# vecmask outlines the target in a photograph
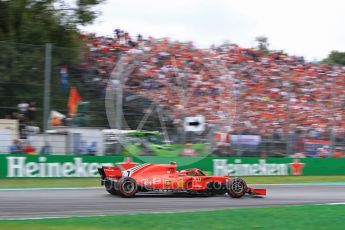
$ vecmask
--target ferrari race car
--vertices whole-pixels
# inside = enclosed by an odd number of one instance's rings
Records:
[[[127,162],[114,164],[116,166],[103,166],[102,168],[98,168],[99,173],[101,176],[101,184],[104,185],[107,192],[113,195],[118,195],[129,198],[134,196],[138,192],[148,192],[152,191],[177,193],[182,192],[192,195],[223,195],[227,193],[230,197],[239,198],[246,194],[255,195],[266,195],[266,189],[256,189],[249,187],[243,179],[239,178],[232,178],[229,176],[207,176],[202,170],[195,168],[178,171],[176,163],[172,162],[169,164],[153,164],[149,163],[141,164],[134,163],[129,160]]]

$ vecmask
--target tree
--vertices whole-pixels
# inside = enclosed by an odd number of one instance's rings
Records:
[[[52,84],[52,96],[54,109],[66,109],[67,94],[59,93],[59,65],[63,63],[72,66],[79,63],[80,57],[83,51],[78,26],[92,23],[98,14],[92,8],[105,0],[77,0],[72,3],[68,0],[0,0],[0,112],[0,117],[13,112],[17,104],[22,100],[33,100],[37,102],[38,110],[42,109],[43,99],[45,43],[53,43],[53,50],[52,69],[53,73]]]
[[[59,45],[65,45],[70,43],[72,38],[78,34],[77,25],[84,25],[92,23],[96,17],[96,12],[92,10],[92,7],[97,5],[105,0],[77,0],[74,8],[67,3],[72,1],[56,0],[0,0],[0,40],[4,40],[23,43],[34,44],[41,44],[49,42]]]
[[[323,60],[322,59],[322,63],[326,64],[335,65],[345,65],[345,52],[333,51],[328,55],[328,57]]]
[[[257,46],[258,50],[263,52],[266,53],[268,52],[269,43],[268,42],[268,38],[264,36],[259,36],[255,38],[255,40],[258,44]]]

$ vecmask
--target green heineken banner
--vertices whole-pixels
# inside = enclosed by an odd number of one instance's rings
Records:
[[[265,158],[207,157],[203,158],[187,157],[166,157],[142,156],[139,158],[135,156],[132,160],[139,163],[168,163],[172,161],[176,162],[180,169],[191,168],[199,168],[215,175],[254,176],[311,175],[345,175],[345,158],[304,158],[300,159],[284,158]],[[11,177],[98,177],[97,168],[103,165],[111,166],[118,162],[124,162],[124,156],[53,156],[55,155],[43,156],[9,155],[0,155],[0,178]]]
[[[104,165],[112,166],[114,163],[123,161],[123,157],[111,157],[103,156],[105,157],[75,156],[45,156],[5,155],[0,155],[0,177],[94,177],[98,176],[98,168]]]

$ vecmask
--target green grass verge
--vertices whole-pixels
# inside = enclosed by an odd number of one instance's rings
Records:
[[[99,178],[8,178],[4,179],[0,179],[0,188],[15,188],[50,187],[95,187],[100,186]],[[315,183],[324,182],[345,182],[345,176],[259,176],[257,177],[242,177],[250,184],[268,184],[291,183],[308,183],[317,182]]]
[[[93,187],[100,186],[100,179],[98,178],[8,178],[6,179],[0,179],[0,188],[21,188],[48,187],[46,188],[53,187]]]
[[[345,184],[345,176],[255,176],[252,176],[248,177],[241,177],[246,180],[247,183],[252,184],[276,184],[295,183],[313,183],[334,182],[344,182]]]
[[[253,208],[226,210],[210,211],[180,213],[121,215],[98,217],[78,217],[55,219],[31,220],[0,220],[0,225],[1,229],[12,230],[38,230],[42,229],[47,230],[63,229],[84,230],[109,229],[117,229],[122,230],[139,229],[143,230],[147,229],[154,230],[162,229],[166,230],[171,229],[177,230],[185,229],[196,230],[211,229],[230,229],[234,230],[253,229],[270,229],[289,230],[293,229],[310,230],[321,229],[343,230],[345,221],[345,205],[309,205],[305,206],[276,207],[262,208]]]

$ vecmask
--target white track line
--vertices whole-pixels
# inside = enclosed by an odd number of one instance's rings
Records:
[[[326,203],[323,205],[345,205],[345,202],[340,202],[338,203]]]
[[[0,188],[0,191],[29,191],[48,190],[74,190],[93,189],[105,189],[102,187],[54,187],[48,188],[50,187],[45,188],[43,187],[40,187],[36,188]],[[317,186],[321,185],[325,185],[325,186],[329,185],[333,185],[338,186],[336,185],[342,186],[340,185],[345,185],[345,182],[328,182],[330,183],[324,182],[326,183],[295,183],[275,184],[248,184],[251,186],[307,186],[305,185],[309,186],[309,185],[313,186],[317,185]]]
[[[65,214],[53,216],[31,217],[20,217],[0,218],[0,224],[1,222],[2,221],[10,221],[14,220],[18,221],[33,220],[57,219],[83,218],[96,217],[105,217],[109,216],[128,215],[133,216],[131,215],[152,214],[166,214],[183,213],[196,212],[201,211],[199,212],[210,211],[227,210],[230,208],[221,208],[217,209],[209,208],[210,209],[206,208],[207,209],[203,209],[181,210],[165,210],[163,209],[159,211],[153,211],[149,209],[141,209],[134,213],[130,212],[113,213],[105,214],[101,214],[79,215],[63,215]],[[282,205],[285,207],[295,207],[309,205],[345,205],[345,201],[340,203],[328,203],[310,204],[306,204],[286,205]],[[262,207],[252,207],[255,208],[266,208],[277,207],[275,206],[266,206]]]
[[[0,188],[0,191],[30,191],[47,190],[76,190],[93,189],[103,189],[103,187],[53,187],[51,188]]]
[[[299,183],[289,183],[271,184],[249,184],[247,185],[260,186],[303,186],[310,185],[315,186],[326,185],[324,186],[331,185],[341,186],[345,185],[345,182],[314,182],[316,183],[310,182],[303,182]]]
[[[228,209],[230,208],[204,208],[206,209],[175,210],[164,209],[157,211],[153,211],[150,209],[138,209],[137,212],[115,212],[107,214],[101,214],[77,215],[71,215],[57,214],[56,216],[52,216],[30,217],[8,217],[0,218],[0,221],[5,220],[33,220],[54,219],[75,218],[100,217],[113,216],[125,215],[128,216],[134,215],[149,214],[166,214],[183,213],[196,212],[201,211],[199,212],[211,211],[215,211]],[[109,210],[107,211],[111,212],[114,210]],[[87,210],[83,213],[87,214]],[[79,211],[75,211],[79,213],[81,212]],[[67,211],[65,212],[69,212],[71,211]]]

